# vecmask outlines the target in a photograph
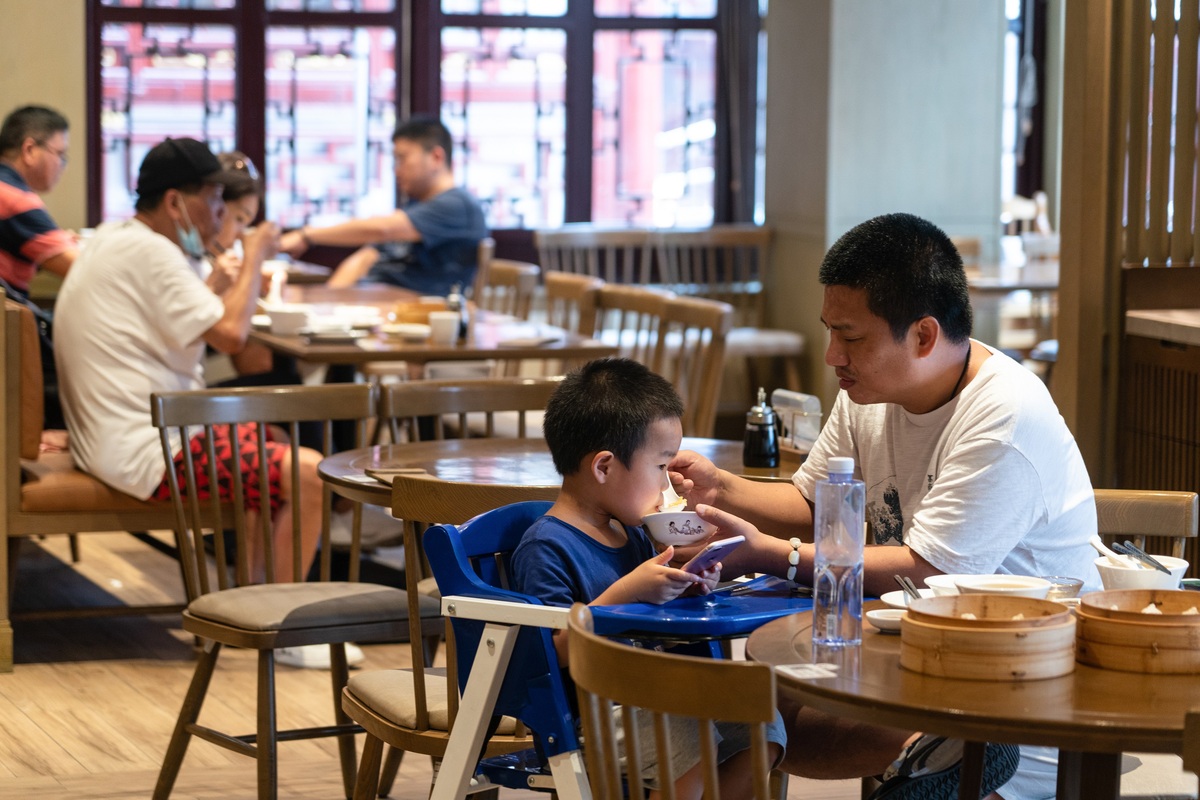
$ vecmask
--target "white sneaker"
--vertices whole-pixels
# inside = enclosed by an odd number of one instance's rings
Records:
[[[403,536],[402,523],[382,507],[363,504],[361,546],[367,550],[401,541]],[[330,529],[331,543],[335,546],[349,548],[352,540],[352,510],[332,513],[330,519]]]
[[[297,668],[329,670],[331,666],[330,645],[318,644],[304,646],[275,648],[275,663]],[[352,643],[344,643],[348,666],[353,667],[361,665],[365,659],[365,655],[360,647]]]

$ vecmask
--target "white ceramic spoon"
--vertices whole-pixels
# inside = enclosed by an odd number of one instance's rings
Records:
[[[1101,539],[1097,536],[1093,536],[1090,540],[1091,546],[1101,554],[1107,557],[1111,563],[1120,568],[1133,568],[1140,569],[1144,566],[1135,559],[1117,553],[1105,545]]]
[[[662,503],[659,509],[664,510],[673,509],[678,504],[682,510],[681,498],[674,489],[668,474],[666,478],[666,486],[662,493]]]

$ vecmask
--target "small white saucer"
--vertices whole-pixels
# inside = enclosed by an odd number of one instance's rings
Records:
[[[900,619],[906,612],[902,609],[894,608],[886,609],[873,609],[865,612],[865,617],[870,624],[883,633],[900,633]]]

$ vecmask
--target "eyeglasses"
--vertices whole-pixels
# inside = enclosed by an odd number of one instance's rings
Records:
[[[61,164],[65,166],[69,162],[68,152],[65,150],[56,150],[44,142],[36,142],[37,146],[42,148],[58,158]]]

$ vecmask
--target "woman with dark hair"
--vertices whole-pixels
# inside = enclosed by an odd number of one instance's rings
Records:
[[[219,154],[218,159],[225,174],[223,196],[225,211],[220,230],[209,255],[212,271],[208,278],[208,285],[219,295],[231,284],[241,266],[240,238],[258,215],[264,195],[264,185],[255,166],[245,154],[235,150]]]

